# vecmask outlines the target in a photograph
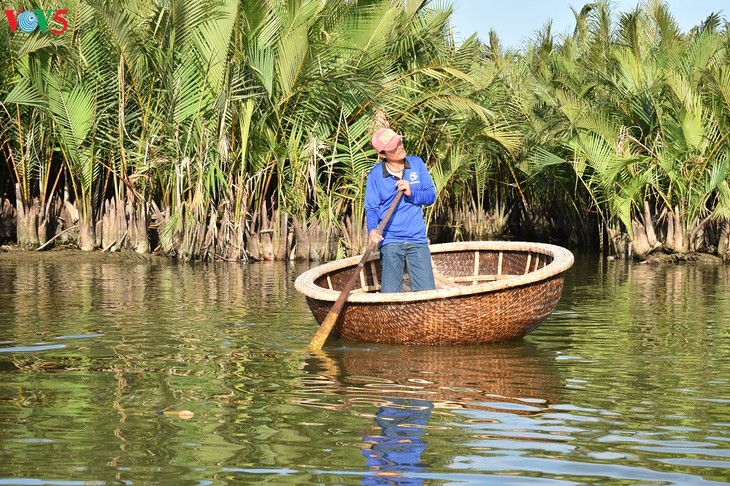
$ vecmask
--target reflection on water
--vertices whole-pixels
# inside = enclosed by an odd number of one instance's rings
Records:
[[[421,485],[420,474],[428,471],[421,457],[427,448],[426,431],[444,429],[439,419],[431,420],[432,411],[436,410],[443,418],[456,410],[507,411],[512,414],[534,414],[545,411],[558,402],[561,384],[550,357],[525,342],[484,346],[416,347],[363,344],[348,342],[343,346],[314,353],[310,356],[304,369],[307,374],[302,380],[302,393],[308,396],[297,403],[334,410],[353,410],[355,402],[362,409],[362,404],[369,403],[372,409],[373,424],[362,440],[361,448],[368,473],[361,484]],[[338,397],[335,405],[328,397]]]
[[[311,405],[332,406],[324,397],[334,395],[346,402],[354,396],[356,400],[372,399],[376,401],[381,397],[400,399],[418,398],[433,401],[437,408],[450,409],[466,408],[492,410],[508,410],[514,413],[535,413],[548,409],[550,405],[558,402],[561,388],[560,377],[554,367],[552,357],[529,343],[522,342],[485,346],[463,346],[431,347],[361,344],[347,341],[347,346],[334,347],[311,355],[304,370],[312,375],[303,380],[303,393],[314,396],[304,403]]]
[[[730,331],[730,268],[706,265],[625,265],[580,256],[567,276],[562,301],[544,325],[520,342],[489,346],[429,347],[390,346],[335,340],[315,354],[305,349],[316,327],[303,298],[293,290],[293,280],[309,265],[273,264],[176,265],[159,261],[17,261],[0,258],[0,484],[157,484],[487,484],[718,484],[730,481]],[[189,419],[176,413],[185,409],[195,414]]]
[[[363,479],[362,484],[369,485],[394,484],[421,485],[422,481],[410,477],[417,472],[421,472],[425,469],[421,462],[421,456],[426,447],[423,437],[434,403],[428,400],[414,399],[394,399],[379,406],[375,414],[375,420],[379,428],[376,434],[364,437],[362,451],[366,461],[365,466],[371,473]]]

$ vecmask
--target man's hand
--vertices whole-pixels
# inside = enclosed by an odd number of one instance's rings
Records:
[[[376,245],[385,238],[376,230],[378,229],[374,229],[370,231],[369,235],[369,239],[372,243]]]
[[[400,191],[404,192],[405,197],[410,197],[412,193],[411,188],[409,181],[408,181],[404,179],[399,179],[396,184],[396,188]]]

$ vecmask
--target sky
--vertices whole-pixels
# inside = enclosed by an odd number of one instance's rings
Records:
[[[504,48],[519,48],[525,45],[527,40],[544,27],[549,18],[553,20],[553,34],[570,34],[575,24],[575,18],[571,9],[571,5],[578,11],[591,0],[570,1],[566,0],[452,0],[455,10],[452,20],[456,39],[465,39],[475,32],[483,40],[488,41],[489,31],[494,28]],[[710,13],[717,12],[726,20],[730,20],[730,3],[726,0],[667,0],[667,4],[672,15],[682,30],[686,31],[705,20]],[[643,2],[636,0],[614,0],[615,12],[629,11]]]

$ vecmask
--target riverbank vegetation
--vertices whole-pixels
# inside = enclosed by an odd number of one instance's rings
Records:
[[[502,48],[497,34],[457,42],[450,27],[451,6],[439,1],[336,0],[163,2],[137,1],[67,1],[69,28],[62,33],[0,30],[0,238],[30,249],[65,243],[87,250],[154,252],[182,260],[333,259],[362,252],[365,242],[363,211],[364,179],[377,158],[368,142],[375,128],[388,125],[404,134],[408,152],[423,156],[437,185],[438,202],[426,211],[432,241],[507,238],[553,241],[572,247],[600,248],[613,255],[645,258],[653,252],[707,252],[730,259],[730,190],[728,186],[730,115],[729,35],[725,21],[715,13],[688,32],[681,32],[667,5],[653,0],[629,12],[615,12],[607,2],[587,4],[575,14],[575,30],[570,36],[553,36],[549,23],[519,51]]]

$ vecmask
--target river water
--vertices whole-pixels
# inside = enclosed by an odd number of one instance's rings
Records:
[[[444,485],[448,484],[543,485],[609,484],[614,485],[701,485],[730,483],[730,267],[713,264],[636,265],[577,255],[556,310],[541,327],[519,342],[502,345],[446,347],[409,347],[330,340],[320,354],[306,351],[317,325],[292,282],[309,264],[272,263],[179,265],[161,260],[35,259],[0,258],[0,485],[165,484],[333,484]]]

